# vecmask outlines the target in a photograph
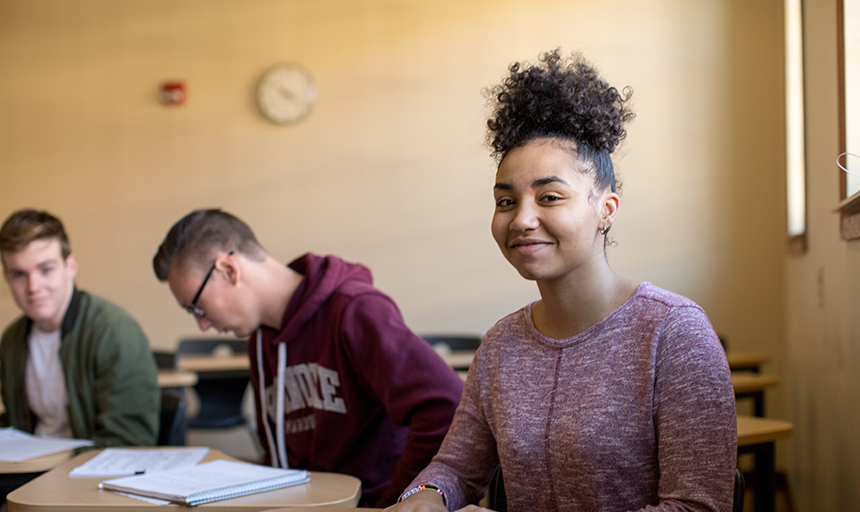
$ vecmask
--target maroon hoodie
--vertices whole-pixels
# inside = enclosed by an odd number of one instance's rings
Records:
[[[251,380],[255,395],[258,433],[269,460],[278,460],[275,405],[279,361],[278,344],[286,343],[284,410],[285,443],[289,467],[348,474],[358,477],[362,483],[361,505],[383,507],[394,503],[403,490],[436,453],[450,425],[463,388],[462,380],[425,342],[406,327],[394,301],[373,287],[370,271],[364,266],[348,263],[336,257],[306,254],[288,265],[304,277],[285,310],[280,331],[262,328],[262,358],[265,406],[275,449],[273,453],[261,417],[256,333],[250,337]]]

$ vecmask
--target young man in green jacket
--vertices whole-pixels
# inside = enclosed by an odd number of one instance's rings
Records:
[[[136,321],[120,307],[74,287],[77,264],[62,223],[47,212],[21,210],[9,217],[0,229],[0,254],[5,278],[23,315],[7,327],[0,342],[0,387],[6,411],[0,418],[0,426],[12,426],[35,435],[92,439],[97,446],[156,445],[159,426],[160,391],[157,382],[157,368],[146,337]]]

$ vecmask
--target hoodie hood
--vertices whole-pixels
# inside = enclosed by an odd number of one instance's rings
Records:
[[[270,343],[274,345],[292,340],[300,333],[306,324],[320,309],[334,293],[345,288],[359,287],[364,288],[372,286],[372,275],[370,270],[363,265],[347,262],[335,256],[319,256],[308,253],[291,262],[287,266],[305,277],[294,293],[285,311],[280,332]]]

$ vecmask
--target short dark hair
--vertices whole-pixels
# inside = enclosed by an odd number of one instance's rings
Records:
[[[602,189],[616,190],[616,181],[610,155],[626,134],[624,125],[635,116],[626,105],[633,92],[628,88],[619,91],[601,79],[596,70],[577,52],[565,60],[558,49],[540,54],[538,64],[516,62],[509,66],[509,75],[502,83],[486,90],[485,94],[493,110],[492,117],[486,122],[489,129],[487,141],[499,163],[513,149],[536,139],[546,138],[572,142],[579,157],[592,164],[588,172],[593,173],[597,185]]]
[[[71,254],[70,243],[62,222],[56,217],[45,211],[39,211],[32,209],[24,209],[16,212],[7,218],[0,229],[0,251],[4,252],[13,253],[23,250],[33,241],[51,238],[56,238],[60,242],[61,254],[64,260]]]
[[[249,226],[233,215],[218,209],[203,209],[193,211],[174,224],[163,241],[153,259],[153,267],[159,281],[165,282],[173,268],[182,265],[195,264],[199,266],[210,265],[215,252],[222,251],[227,252],[232,251],[243,254],[255,260],[261,260],[265,252],[258,242]]]

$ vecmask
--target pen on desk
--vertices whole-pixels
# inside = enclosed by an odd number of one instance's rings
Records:
[[[138,470],[140,471],[135,471],[134,475],[141,475],[145,473],[145,471],[143,470]]]

